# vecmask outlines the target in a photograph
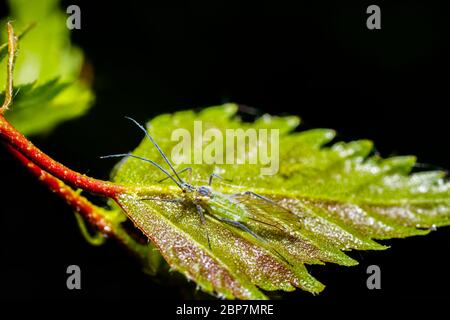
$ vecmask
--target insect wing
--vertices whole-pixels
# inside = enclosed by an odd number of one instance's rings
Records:
[[[240,194],[235,196],[234,195],[235,200],[245,207],[250,219],[257,222],[264,224],[285,232],[289,232],[290,226],[294,229],[301,227],[299,219],[294,214],[277,203],[265,200],[266,199],[259,198],[251,194]]]

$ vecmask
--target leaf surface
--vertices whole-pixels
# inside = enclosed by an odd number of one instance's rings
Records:
[[[141,187],[141,191],[119,197],[118,202],[130,218],[158,248],[171,267],[193,280],[205,291],[228,298],[251,299],[265,298],[263,291],[302,289],[314,293],[320,292],[325,286],[308,273],[306,265],[332,263],[348,266],[358,264],[344,252],[351,250],[381,250],[387,248],[376,240],[428,234],[436,226],[450,225],[450,185],[444,178],[444,172],[411,172],[415,162],[415,157],[396,157],[385,159],[370,155],[373,148],[371,141],[363,140],[346,143],[340,142],[325,147],[334,137],[333,130],[319,129],[300,132],[294,131],[300,122],[297,117],[276,117],[265,115],[253,123],[243,122],[236,116],[237,105],[227,104],[222,106],[207,108],[200,112],[186,111],[158,116],[147,124],[148,130],[170,158],[175,146],[180,142],[172,140],[172,133],[179,128],[187,129],[195,141],[194,129],[196,121],[201,121],[203,130],[215,128],[225,135],[226,129],[279,129],[279,172],[272,176],[259,174],[263,164],[192,164],[192,185],[206,185],[210,174],[214,172],[231,181],[214,180],[213,191],[229,199],[235,194],[228,210],[237,205],[244,209],[247,219],[245,223],[250,232],[216,219],[215,206],[206,210],[206,223],[202,222],[194,203],[186,198],[170,179],[159,183],[165,175],[149,163],[133,158],[126,158],[119,162],[113,172],[113,181]],[[148,139],[144,139],[132,153],[152,160],[169,169]],[[251,191],[270,199],[273,203],[242,193]],[[175,165],[177,172],[188,165]],[[203,140],[202,151],[210,143]],[[247,155],[254,151],[251,146],[246,149]],[[154,198],[179,201],[174,203]],[[223,153],[231,152],[224,145]],[[194,160],[194,148],[191,155]]]

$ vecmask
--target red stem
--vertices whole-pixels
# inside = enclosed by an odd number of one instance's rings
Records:
[[[19,151],[22,157],[24,156],[39,168],[49,173],[53,176],[74,187],[103,196],[113,198],[122,193],[125,193],[126,189],[124,186],[115,184],[111,182],[95,179],[84,175],[74,171],[54,160],[44,153],[38,148],[31,143],[28,139],[19,132],[0,114],[0,137],[4,139],[10,146],[14,147],[15,152]]]
[[[113,228],[107,220],[101,215],[97,211],[98,208],[61,181],[45,171],[31,161],[21,153],[10,146],[7,146],[10,152],[22,163],[44,184],[51,190],[67,201],[66,202],[78,212],[92,225],[99,231],[107,235],[112,236]]]

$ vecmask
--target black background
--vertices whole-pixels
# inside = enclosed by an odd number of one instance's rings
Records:
[[[141,139],[140,133],[122,119],[125,114],[145,121],[158,113],[188,108],[198,108],[234,101],[274,114],[297,114],[303,118],[301,129],[328,127],[336,129],[341,140],[370,139],[375,141],[378,150],[383,156],[416,154],[420,162],[450,168],[448,141],[449,73],[449,12],[443,3],[424,1],[391,1],[387,3],[368,1],[327,1],[263,2],[202,1],[177,3],[170,1],[127,1],[122,3],[109,1],[64,1],[63,7],[74,3],[80,5],[82,14],[82,29],[73,31],[73,41],[83,49],[95,72],[94,87],[98,101],[85,117],[60,125],[51,135],[32,139],[37,145],[55,159],[78,171],[106,180],[113,162],[103,163],[97,156],[132,149]],[[41,185],[1,148],[0,153],[1,225],[0,295],[11,298],[79,298],[86,297],[171,299],[186,297],[181,290],[156,283],[141,272],[138,265],[120,248],[111,242],[102,247],[93,247],[87,244],[80,234],[71,209]],[[407,298],[430,299],[450,297],[449,228],[443,228],[427,236],[388,241],[392,248],[383,252],[352,252],[352,256],[361,262],[359,266],[350,268],[330,265],[310,267],[311,273],[328,286],[318,298],[300,291],[282,296],[296,301],[389,300]],[[82,273],[82,291],[66,290],[66,267],[71,264],[81,265]],[[366,29],[366,7],[376,3],[382,8],[382,31]],[[382,290],[370,291],[366,288],[366,267],[372,264],[380,265],[382,273]],[[6,7],[2,4],[2,16],[6,16]]]

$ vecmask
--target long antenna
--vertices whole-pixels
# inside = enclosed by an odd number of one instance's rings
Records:
[[[110,155],[100,156],[101,159],[109,158],[126,157],[126,156],[134,158],[150,163],[159,169],[165,174],[166,174],[168,178],[172,179],[182,190],[183,188],[179,182],[173,178],[173,176],[158,164],[151,160],[138,156],[129,153],[125,153],[123,154],[112,154]]]
[[[167,157],[159,146],[156,142],[148,132],[145,128],[144,126],[143,126],[135,120],[133,118],[125,116],[126,119],[130,120],[136,124],[145,134],[154,145],[171,169],[176,177],[178,178],[179,182],[184,183],[184,180],[181,179],[171,163]]]

